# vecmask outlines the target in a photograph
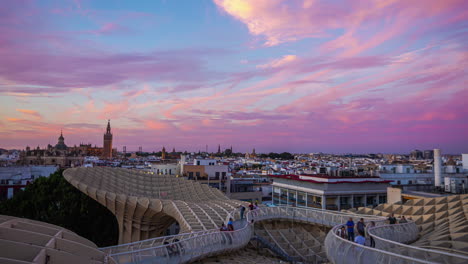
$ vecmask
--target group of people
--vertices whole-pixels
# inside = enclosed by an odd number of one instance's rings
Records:
[[[251,211],[255,210],[259,208],[258,205],[258,201],[254,202],[256,203],[251,202],[248,206],[250,210]],[[240,210],[240,219],[243,220],[245,215],[246,207],[242,205],[239,206]]]
[[[233,220],[234,219],[230,218],[227,224],[227,227],[223,222],[220,229],[220,231],[234,231]]]
[[[398,224],[408,223],[408,220],[404,217],[406,216],[400,216],[400,220],[398,221],[395,217],[393,213],[386,219],[389,221],[389,224],[395,224],[400,223]],[[410,216],[409,220],[412,220]]]
[[[353,220],[354,219],[350,217],[346,224],[342,226],[337,231],[337,235],[343,238],[357,243],[361,245],[365,245],[366,239],[366,231],[368,228],[375,227],[375,222],[371,220],[367,226],[362,217],[356,224]],[[393,213],[387,218],[389,224],[395,224],[400,223],[398,224],[409,223],[405,216],[401,216],[399,222]],[[369,235],[370,241],[370,247],[375,247],[375,241],[373,237]],[[357,235],[354,234],[356,229]],[[409,220],[413,220],[410,217]]]
[[[370,228],[375,226],[375,222],[371,221],[368,226],[365,223],[363,218],[359,218],[361,219],[356,223],[352,220],[354,219],[350,217],[346,224],[347,225],[340,226],[342,227],[337,230],[337,235],[343,238],[357,243],[361,245],[365,245],[366,239],[366,227]],[[370,237],[370,245],[371,247],[375,247],[375,242],[371,235]],[[355,234],[355,229],[357,233],[357,235],[355,235]]]

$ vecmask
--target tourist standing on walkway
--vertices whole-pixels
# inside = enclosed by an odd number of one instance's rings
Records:
[[[354,223],[352,218],[350,217],[346,224],[347,228],[348,238],[349,239],[347,240],[354,241],[354,229],[355,223]]]
[[[347,237],[345,226],[340,226],[342,227],[337,230],[337,235],[342,238],[346,239]]]
[[[222,243],[224,244],[228,241],[229,244],[232,244],[232,239],[229,233],[225,231],[229,231],[225,224],[223,222],[222,225],[220,229],[222,237]],[[227,240],[226,239],[227,236]]]
[[[234,231],[233,220],[231,217],[228,222],[227,227],[228,231]]]
[[[405,217],[406,216],[401,216],[401,218],[399,222],[400,224],[407,223],[408,223],[408,222]]]
[[[386,220],[388,220],[390,224],[396,224],[397,220],[394,216],[393,212],[389,218],[388,216],[388,219]]]
[[[249,204],[249,208],[251,211],[254,210],[254,206],[252,202]]]
[[[366,225],[365,225],[363,217],[362,219],[361,217],[359,222],[357,222],[356,227],[357,231],[362,233],[365,237],[365,229]]]
[[[371,235],[370,235],[368,231],[367,232],[368,236],[369,234],[370,240],[370,247],[375,248],[375,241]],[[369,228],[367,229],[375,227],[375,222],[373,221],[371,221],[367,228]]]
[[[242,204],[240,207],[240,215],[241,221],[244,217],[244,214],[246,209]]]
[[[358,236],[356,236],[356,239],[355,237],[354,242],[356,242],[356,243],[361,245],[365,245],[365,239],[364,234],[360,231],[358,229]]]
[[[220,229],[220,231],[228,231],[228,229],[224,223],[222,223],[222,225]]]

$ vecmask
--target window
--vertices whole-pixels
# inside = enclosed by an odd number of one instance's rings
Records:
[[[412,180],[410,180],[409,179],[408,184],[412,184]]]
[[[409,173],[410,173],[410,168],[406,168],[406,172]]]
[[[225,179],[226,177],[227,172],[226,174],[226,172],[222,172],[222,178]]]
[[[171,176],[172,173],[172,169],[169,169],[169,173]]]
[[[189,172],[189,178],[193,178],[193,172]]]
[[[196,172],[196,176],[197,178],[200,177],[200,172]]]
[[[397,184],[400,185],[401,183],[400,179],[399,181],[398,179]]]
[[[197,161],[197,165],[200,165],[200,161]]]
[[[218,178],[219,180],[220,172],[215,172],[215,176],[217,180]]]

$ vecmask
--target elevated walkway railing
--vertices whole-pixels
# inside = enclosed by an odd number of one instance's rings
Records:
[[[424,260],[409,257],[399,254],[379,249],[361,245],[358,244],[345,239],[337,235],[337,230],[342,226],[341,224],[332,228],[325,238],[325,245],[326,253],[330,262],[337,264],[351,264],[360,263],[365,264],[388,263],[408,264],[431,263]]]
[[[386,219],[383,217],[372,215],[358,215],[349,213],[310,208],[293,207],[283,206],[279,206],[277,207],[264,207],[258,210],[254,210],[251,214],[248,214],[247,219],[250,223],[252,220],[257,221],[272,219],[289,219],[328,226],[331,227],[341,224],[346,223],[351,216],[355,221],[359,218],[363,218],[367,221],[371,221],[380,222]]]
[[[210,229],[212,230],[207,230],[195,232],[185,233],[167,236],[148,239],[129,243],[112,246],[100,248],[100,250],[110,255],[120,253],[132,251],[149,248],[155,247],[161,245],[165,243],[171,243],[187,239],[192,237],[219,232],[219,229]]]
[[[149,248],[113,254],[109,255],[114,259],[116,263],[184,263],[189,262],[215,254],[224,253],[242,248],[247,245],[253,235],[253,225],[244,221],[245,225],[241,229],[233,231],[226,231],[222,232],[217,230],[211,233],[201,234],[168,244]]]
[[[414,222],[397,225],[385,225],[385,217],[370,215],[361,215],[310,208],[306,208],[279,206],[281,207],[264,207],[254,211],[246,210],[246,221],[236,221],[236,224],[242,224],[241,228],[231,232],[221,232],[217,229],[158,238],[105,248],[101,249],[107,253],[118,263],[184,263],[212,255],[239,249],[245,246],[253,236],[253,222],[271,219],[290,219],[329,226],[333,226],[331,230],[327,235],[325,241],[325,247],[328,259],[334,263],[373,263],[468,263],[468,258],[460,255],[415,247],[403,244],[414,241],[418,235],[418,229]],[[368,230],[376,242],[376,248],[360,245],[337,236],[337,229],[344,225],[351,216],[356,223],[360,217],[367,223],[374,221],[377,226]],[[239,219],[237,211],[230,213],[228,217]]]
[[[455,253],[445,252],[440,250],[430,249],[403,244],[401,243],[409,243],[414,241],[418,238],[419,228],[414,222],[407,222],[409,223],[390,225],[383,225],[368,229],[369,234],[374,238],[376,248],[386,251],[407,256],[413,258],[424,260],[431,263],[452,263],[457,264],[468,263],[468,256]]]
[[[456,264],[460,263],[468,263],[468,257],[457,254],[417,247],[405,244],[413,242],[418,238],[419,228],[413,221],[407,223],[390,225],[381,223],[374,227],[368,229],[368,235],[373,237],[375,241],[375,248],[361,245],[342,238],[337,235],[337,231],[342,225],[335,226],[327,235],[325,242],[325,247],[328,259],[334,263],[338,264],[355,263],[399,263],[404,264],[411,263],[452,263]]]

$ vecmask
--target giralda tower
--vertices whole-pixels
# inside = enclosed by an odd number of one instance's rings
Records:
[[[106,132],[104,135],[103,144],[103,158],[112,158],[112,140],[113,136],[112,136],[110,124],[110,120],[108,120],[108,122]]]

